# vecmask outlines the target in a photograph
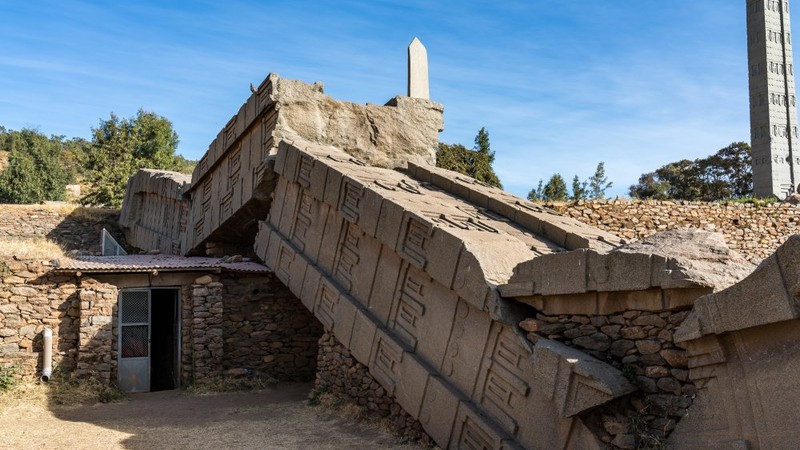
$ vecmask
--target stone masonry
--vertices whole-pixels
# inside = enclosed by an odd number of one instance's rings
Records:
[[[721,233],[728,245],[756,265],[769,256],[792,235],[800,232],[800,208],[787,203],[747,204],[727,202],[704,202],[637,200],[608,200],[604,201],[581,201],[576,203],[550,204],[546,206],[589,225],[608,231],[628,241],[640,240],[659,232],[682,228],[691,228]]]

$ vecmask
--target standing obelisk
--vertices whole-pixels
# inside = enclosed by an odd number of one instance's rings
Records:
[[[408,96],[417,98],[430,99],[429,88],[428,71],[427,52],[423,44],[415,37],[410,44],[408,48]]]
[[[798,139],[797,115],[788,0],[747,0],[747,22],[752,163],[754,195],[764,197],[775,196],[782,199],[789,193],[795,191],[800,177],[800,157],[796,143]]]

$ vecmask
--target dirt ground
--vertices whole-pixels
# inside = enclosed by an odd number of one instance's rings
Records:
[[[177,390],[132,395],[129,400],[119,403],[72,407],[51,407],[25,404],[4,407],[0,412],[0,449],[153,449],[200,449],[341,449],[345,448],[376,449],[383,448],[414,449],[419,447],[398,444],[396,438],[376,425],[350,423],[334,410],[308,406],[305,399],[314,384],[302,383],[286,383],[261,391],[228,393],[211,395],[188,395]]]

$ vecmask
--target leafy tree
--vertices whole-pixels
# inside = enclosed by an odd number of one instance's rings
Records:
[[[588,182],[589,188],[588,196],[592,199],[604,199],[606,190],[612,187],[613,182],[609,182],[604,169],[604,162],[599,162],[596,168],[594,175],[590,177]]]
[[[70,174],[64,168],[61,160],[63,143],[61,137],[53,137],[49,138],[34,130],[26,129],[19,131],[8,131],[0,126],[0,150],[9,152],[7,166],[0,175],[0,202],[9,203],[36,203],[47,200],[63,200],[65,196],[65,185],[69,182]]]
[[[544,186],[543,193],[544,200],[549,201],[565,201],[568,195],[566,183],[560,174],[556,173],[550,179]]]
[[[86,196],[81,199],[82,204],[104,205],[110,207],[120,207],[123,198],[127,181],[139,168],[148,168],[166,170],[175,170],[180,162],[174,155],[179,140],[169,120],[154,113],[139,110],[135,117],[128,119],[121,119],[112,113],[110,119],[100,121],[100,125],[92,130],[92,140],[86,160],[86,165],[93,183]]]
[[[570,197],[570,201],[577,201],[581,200],[586,199],[588,194],[587,187],[587,182],[581,182],[578,176],[579,175],[575,175],[572,181],[572,194]]]
[[[752,178],[750,148],[748,144],[743,142],[735,142],[708,157],[692,161],[684,159],[661,167],[652,173],[643,174],[639,179],[639,183],[630,187],[630,196],[640,198],[661,198],[711,201],[729,198],[740,198],[752,195]]]
[[[544,191],[543,180],[540,178],[537,188],[531,190],[527,196],[528,200],[533,201],[544,201]]]
[[[502,188],[500,181],[493,169],[494,155],[490,148],[488,132],[482,127],[475,139],[475,146],[473,150],[468,149],[462,145],[458,144],[450,144],[440,143],[436,153],[437,167],[455,171],[471,177],[495,187]]]
[[[637,184],[630,187],[629,192],[631,197],[643,199],[648,198],[661,200],[669,198],[667,191],[669,187],[668,183],[660,180],[654,172],[650,172],[640,176]]]
[[[489,136],[488,132],[484,126],[479,131],[474,140],[475,144],[473,149],[483,154],[490,155],[490,162],[494,162],[494,153],[490,149],[490,145]]]

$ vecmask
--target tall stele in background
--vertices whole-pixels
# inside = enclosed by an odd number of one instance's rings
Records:
[[[800,156],[796,147],[798,136],[796,100],[792,53],[790,21],[788,0],[747,0],[747,21],[751,136],[753,179],[754,195],[763,197],[776,196],[782,199],[788,194],[797,190],[797,184],[800,180]]]

